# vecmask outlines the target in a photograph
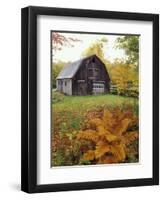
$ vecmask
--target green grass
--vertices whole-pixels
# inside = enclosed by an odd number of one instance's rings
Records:
[[[115,95],[108,94],[104,95],[100,95],[80,96],[68,96],[61,94],[57,92],[53,92],[52,97],[52,131],[59,132],[61,133],[59,134],[67,134],[67,132],[70,132],[80,130],[83,124],[85,119],[84,116],[87,112],[96,110],[103,110],[104,108],[111,109],[118,107],[122,110],[129,106],[133,108],[133,112],[137,115],[138,115],[138,99],[136,98],[130,97],[126,97]]]
[[[97,108],[109,107],[110,108],[118,106],[122,107],[122,106],[126,105],[137,106],[138,102],[138,99],[131,97],[126,97],[115,95],[108,94],[104,95],[98,95],[80,96],[68,96],[57,93],[54,93],[53,96],[53,103],[52,108],[57,111],[77,111],[82,112],[80,111],[85,111]]]

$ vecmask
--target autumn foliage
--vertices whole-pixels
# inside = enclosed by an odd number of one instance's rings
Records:
[[[59,165],[68,165],[91,164],[106,164],[113,163],[138,162],[138,139],[139,135],[138,130],[138,118],[133,114],[132,110],[128,109],[123,111],[119,108],[115,108],[110,110],[106,108],[106,109],[93,112],[91,111],[86,114],[86,119],[82,130],[81,130],[71,134],[73,135],[70,139],[67,134],[61,138],[59,135],[55,137],[54,141],[54,145],[55,151],[61,150],[62,153],[58,159],[63,160],[62,157],[64,157],[64,161]]]
[[[63,45],[64,46],[68,46],[73,47],[73,43],[76,42],[80,42],[80,40],[76,38],[70,37],[65,37],[64,35],[57,32],[52,32],[52,46],[55,51],[60,50],[62,50]]]
[[[138,123],[138,118],[134,117],[132,112],[128,111],[122,112],[118,109],[115,109],[111,111],[105,109],[101,118],[94,118],[89,120],[85,130],[79,132],[77,136],[78,141],[79,140],[87,140],[92,141],[94,145],[92,149],[90,149],[83,154],[83,159],[86,160],[92,161],[99,164],[114,163],[116,163],[125,162],[127,155],[132,154],[138,154],[138,152],[137,151],[133,152],[133,149],[130,148],[130,146],[134,141],[138,139],[138,130],[136,130],[135,129]]]

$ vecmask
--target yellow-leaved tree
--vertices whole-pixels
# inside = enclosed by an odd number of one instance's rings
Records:
[[[116,86],[117,92],[120,95],[133,96],[137,97],[139,92],[138,83],[138,73],[137,69],[133,68],[135,67],[131,65],[133,64],[126,64],[125,62],[121,61],[115,61],[110,68],[110,70],[109,70],[112,83],[112,84]]]

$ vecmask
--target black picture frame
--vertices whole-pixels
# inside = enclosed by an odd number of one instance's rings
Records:
[[[21,85],[21,149],[21,190],[29,193],[63,191],[73,190],[94,189],[106,188],[125,187],[137,186],[158,185],[159,183],[159,14],[132,13],[124,12],[103,11],[95,10],[69,9],[63,8],[38,7],[32,6],[22,9],[21,14],[21,63],[21,78],[22,76]],[[84,182],[56,184],[38,185],[37,182],[37,15],[61,16],[82,17],[94,18],[113,19],[148,21],[153,22],[153,178],[146,178],[122,180],[104,181]]]

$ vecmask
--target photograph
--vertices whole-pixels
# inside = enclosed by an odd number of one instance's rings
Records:
[[[51,84],[51,167],[68,166],[96,165],[107,164],[118,164],[139,163],[139,71],[139,45],[140,35],[128,34],[100,33],[75,32],[65,31],[51,30]]]

